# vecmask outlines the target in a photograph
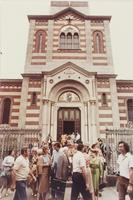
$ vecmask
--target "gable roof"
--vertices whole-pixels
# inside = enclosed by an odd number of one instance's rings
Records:
[[[70,68],[85,75],[86,76],[95,75],[98,73],[94,72],[90,72],[84,69],[77,65],[72,62],[68,61],[70,62],[66,62],[65,64],[61,65],[56,68],[51,70],[52,71],[47,71],[41,72],[45,75],[54,75],[58,73],[67,69],[68,68]]]
[[[106,20],[110,21],[111,20],[111,16],[100,16],[86,15],[71,7],[69,7],[67,8],[62,10],[52,15],[28,15],[29,22],[31,20],[39,20],[48,19],[46,20],[50,19],[54,19],[60,17],[60,16],[69,12],[73,13],[84,19],[93,20]]]

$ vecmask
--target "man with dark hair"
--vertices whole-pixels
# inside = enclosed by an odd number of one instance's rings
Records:
[[[131,200],[133,200],[133,154],[132,156],[130,152],[129,146],[126,142],[122,141],[121,140],[118,144],[118,149],[120,153],[119,157],[117,162],[119,166],[119,174],[117,182],[117,188],[119,195],[119,200],[125,200],[125,197],[128,192],[130,199]]]
[[[83,144],[78,144],[76,153],[74,154],[73,159],[73,170],[72,181],[73,181],[72,185],[71,200],[76,200],[78,199],[78,195],[81,193],[83,197],[84,200],[91,200],[92,198],[86,183],[86,163],[85,158],[82,152],[83,150],[83,146],[84,148]]]
[[[35,178],[33,174],[30,171],[29,164],[28,153],[28,149],[25,147],[21,149],[21,155],[15,160],[13,169],[14,175],[16,182],[16,189],[14,197],[14,200],[27,200],[26,187],[26,182],[29,174],[30,172],[30,174],[33,178],[33,179]]]

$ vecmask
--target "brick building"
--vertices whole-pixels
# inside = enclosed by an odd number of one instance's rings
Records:
[[[62,133],[70,133],[78,131],[81,135],[82,141],[95,142],[97,137],[105,138],[105,128],[117,128],[124,127],[128,121],[133,121],[133,80],[117,80],[114,71],[112,57],[110,34],[110,25],[111,16],[93,16],[89,15],[89,8],[87,2],[59,1],[51,1],[51,14],[47,15],[33,15],[28,16],[29,24],[29,32],[27,48],[26,60],[22,79],[0,79],[0,124],[8,124],[12,127],[16,128],[33,129],[42,129],[42,139],[44,139],[50,134],[53,139],[58,139]]]

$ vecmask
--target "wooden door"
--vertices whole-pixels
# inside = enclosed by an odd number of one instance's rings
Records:
[[[81,113],[79,109],[80,108],[61,108],[58,110],[57,125],[57,140],[60,140],[61,135],[64,134],[64,121],[67,121],[68,123],[73,121],[74,123],[74,132],[79,132],[80,135],[81,133]]]

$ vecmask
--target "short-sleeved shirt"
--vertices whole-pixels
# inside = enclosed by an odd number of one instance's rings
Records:
[[[6,156],[3,161],[2,164],[4,167],[12,167],[14,163],[14,157],[9,155],[10,156]]]
[[[4,171],[10,171],[14,164],[14,157],[10,155],[8,156],[6,156],[3,161],[2,164]]]
[[[127,152],[129,153],[124,154],[126,155],[120,154],[117,161],[117,162],[119,166],[119,168],[120,176],[122,176],[129,179],[129,169],[132,168],[133,168],[133,155],[130,154],[132,153]]]
[[[82,169],[80,168],[85,167],[86,169],[86,163],[85,158],[82,152],[78,151],[74,154],[73,159],[73,172],[77,172],[82,173]]]
[[[53,150],[53,154],[52,158],[53,160],[52,165],[53,167],[56,163],[57,164],[59,156],[63,155],[62,149],[59,149],[59,151]]]
[[[15,160],[15,161],[13,169],[15,170],[16,178],[17,181],[23,180],[27,180],[28,175],[30,170],[29,166],[29,162],[28,158],[26,158],[21,155]]]

